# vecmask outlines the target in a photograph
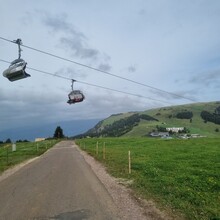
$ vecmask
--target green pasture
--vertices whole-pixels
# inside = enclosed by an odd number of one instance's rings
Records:
[[[133,181],[131,188],[135,190],[136,194],[144,198],[153,200],[160,208],[172,213],[172,215],[178,216],[189,220],[193,219],[204,220],[212,220],[220,218],[220,139],[216,138],[207,138],[183,140],[174,139],[168,140],[161,139],[141,138],[88,138],[76,141],[79,146],[105,165],[109,173],[116,177],[128,179]],[[131,175],[128,171],[128,150],[131,154]]]
[[[59,141],[57,140],[44,140],[46,141],[36,142],[22,142],[16,143],[16,151],[12,151],[12,144],[0,144],[0,173],[9,168],[26,160],[29,159],[33,158],[42,154]]]

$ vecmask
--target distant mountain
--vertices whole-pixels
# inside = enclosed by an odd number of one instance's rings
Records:
[[[62,128],[65,136],[71,137],[85,132],[97,124],[100,120],[101,119],[90,119],[86,120],[76,120],[60,122],[57,123],[43,124],[41,126],[21,127],[19,128],[0,131],[0,141],[4,141],[9,138],[13,141],[20,140],[27,140],[32,141],[36,139],[34,138],[40,137],[44,137],[48,138],[49,137],[53,137],[56,127],[59,126]]]
[[[174,106],[152,109],[141,112],[135,112],[123,113],[112,115],[96,124],[93,128],[89,129],[87,132],[75,137],[117,137],[121,136],[132,137],[136,137],[147,136],[151,132],[163,131],[167,128],[179,127],[184,128],[184,132],[188,132],[190,134],[197,134],[210,137],[220,137],[220,102],[216,102],[200,103],[196,103],[184,105]]]

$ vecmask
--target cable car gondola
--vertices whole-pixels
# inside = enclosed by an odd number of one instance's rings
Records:
[[[14,81],[22,79],[28,77],[30,77],[30,75],[25,72],[26,65],[27,63],[22,59],[17,59],[15,60],[10,64],[9,68],[4,71],[3,74],[4,77],[8,78],[9,81]]]
[[[3,72],[3,76],[7,78],[10,81],[14,81],[29,77],[31,76],[27,73],[25,71],[27,63],[22,59],[21,58],[21,50],[20,46],[22,42],[21,43],[21,39],[16,39],[18,40],[14,41],[17,45],[18,43],[18,51],[19,55],[18,59],[14,60],[7,69]]]
[[[72,90],[69,94],[69,96],[68,94],[69,100],[66,102],[69,104],[74,104],[80,102],[82,102],[85,98],[85,97],[81,91],[79,90],[73,90],[73,84],[75,81],[76,80],[72,80]]]

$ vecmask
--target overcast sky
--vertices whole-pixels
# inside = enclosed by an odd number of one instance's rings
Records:
[[[193,102],[206,102],[219,100],[220,66],[220,0],[214,0],[113,0],[109,1],[95,0],[39,0],[35,1],[25,0],[1,0],[0,15],[1,26],[0,36],[9,40],[22,39],[24,45],[50,53],[73,61],[78,63],[102,70],[120,77],[144,84],[140,85],[69,62],[52,57],[27,48],[22,46],[22,58],[28,63],[27,67],[33,68],[80,81],[74,84],[74,89],[82,90],[86,98],[84,102],[72,105],[67,104],[68,94],[71,90],[71,81],[27,69],[32,77],[14,82],[9,81],[1,75],[0,86],[0,130],[16,127],[78,119],[97,118],[104,118],[115,113],[134,111],[139,111],[162,106],[185,104]],[[17,45],[0,39],[0,59],[11,62],[18,57]],[[87,85],[92,84],[138,95],[139,97],[107,90]],[[1,74],[10,65],[0,61],[0,70]],[[159,89],[155,90],[147,85]],[[158,90],[168,91],[167,93]],[[174,96],[168,93],[179,95]]]

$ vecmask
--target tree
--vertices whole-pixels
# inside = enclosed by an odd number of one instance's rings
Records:
[[[59,126],[58,126],[55,131],[54,134],[54,136],[52,137],[57,138],[64,138],[63,129]]]
[[[12,143],[10,138],[9,138],[4,142],[7,143]]]

